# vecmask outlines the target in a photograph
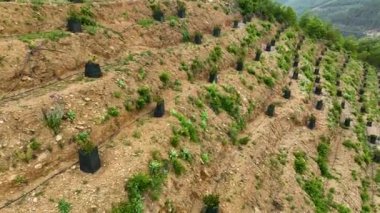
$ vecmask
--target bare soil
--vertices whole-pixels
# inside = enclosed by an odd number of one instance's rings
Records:
[[[31,4],[0,3],[0,56],[5,56],[5,61],[1,64],[0,87],[0,212],[57,212],[57,202],[63,198],[72,204],[72,212],[109,212],[113,204],[126,199],[124,184],[133,174],[146,170],[153,151],[166,155],[171,148],[169,140],[172,133],[172,127],[178,125],[177,119],[169,114],[170,110],[176,110],[187,116],[199,117],[199,109],[188,100],[190,95],[196,97],[204,92],[208,75],[206,71],[198,75],[192,84],[188,81],[186,72],[179,69],[182,62],[189,63],[195,58],[205,59],[216,44],[222,48],[223,56],[220,66],[219,85],[233,85],[241,97],[244,107],[252,99],[257,104],[254,113],[241,135],[250,135],[250,142],[244,146],[231,145],[227,132],[231,119],[226,113],[216,114],[208,107],[204,108],[209,117],[208,130],[202,133],[202,142],[198,144],[182,140],[181,147],[189,149],[195,156],[194,162],[186,165],[186,173],[181,176],[169,175],[159,200],[153,201],[147,196],[145,200],[146,212],[167,212],[165,204],[168,200],[172,201],[178,212],[201,212],[203,195],[210,193],[221,194],[221,212],[314,212],[314,206],[297,181],[297,175],[293,167],[295,151],[304,150],[309,157],[309,173],[321,175],[315,160],[320,136],[325,135],[331,136],[329,163],[331,171],[340,178],[325,180],[325,189],[335,188],[334,201],[349,207],[355,212],[361,211],[360,180],[352,180],[352,170],[359,172],[363,170],[354,161],[355,152],[341,145],[345,139],[357,137],[351,130],[329,130],[328,125],[328,110],[332,105],[329,95],[324,94],[325,110],[316,111],[313,104],[320,98],[300,91],[299,81],[289,80],[290,72],[281,70],[277,65],[278,51],[264,52],[262,62],[253,62],[255,47],[262,47],[273,38],[280,25],[273,25],[269,31],[265,31],[264,22],[255,18],[252,23],[263,35],[248,52],[248,63],[258,63],[255,73],[262,75],[274,71],[278,77],[275,88],[270,88],[246,71],[240,74],[234,69],[237,57],[225,50],[232,42],[239,43],[247,33],[244,26],[238,29],[232,29],[232,22],[238,15],[224,13],[227,6],[217,2],[202,3],[199,7],[197,2],[187,1],[188,15],[185,21],[192,35],[196,30],[205,34],[202,46],[182,42],[181,27],[156,22],[148,28],[138,25],[137,21],[151,16],[151,10],[144,1],[121,2],[94,3],[93,10],[99,23],[103,27],[94,35],[84,33],[72,34],[57,41],[39,40],[34,47],[17,39],[20,35],[57,29],[65,30],[65,23],[68,11],[79,4],[44,5],[36,9]],[[102,166],[96,174],[85,174],[79,170],[77,154],[78,147],[71,137],[84,130],[91,131],[91,140],[99,146]],[[166,115],[162,118],[153,118],[151,113],[155,106],[152,102],[142,110],[129,112],[124,109],[124,100],[137,98],[137,88],[148,85],[153,94],[160,94],[165,99]],[[65,111],[72,110],[77,113],[74,122],[64,121],[58,137],[44,124],[42,110],[62,105]],[[103,78],[92,80],[83,77],[84,64],[95,55],[104,72]],[[33,155],[29,162],[24,162],[17,154],[25,149],[33,137],[43,145]],[[163,88],[158,76],[164,71],[170,73],[172,81],[178,80],[182,83],[180,91]],[[298,38],[287,39],[284,31],[277,45],[294,50]],[[108,107],[117,107],[121,113],[118,117],[104,120]],[[306,126],[307,119],[312,113],[317,117],[317,129],[309,130]],[[276,113],[273,118],[267,117],[264,112],[270,103],[277,103]],[[216,39],[210,35],[215,25],[222,25],[222,36]],[[282,98],[282,88],[287,85],[292,90],[292,98],[288,100]],[[212,157],[209,165],[201,164],[200,155],[206,151]],[[175,4],[162,7],[166,14],[175,14]],[[285,163],[278,163],[278,156],[285,153],[286,157]],[[26,183],[14,182],[18,177],[25,177]],[[315,55],[324,46],[318,43]],[[126,88],[120,88],[119,81],[125,82]],[[143,80],[140,71],[142,67],[145,71]],[[134,60],[126,61],[132,54]],[[119,92],[121,97],[115,97],[115,92]],[[306,52],[305,45],[300,53]]]

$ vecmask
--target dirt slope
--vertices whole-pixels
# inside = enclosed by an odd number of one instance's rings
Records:
[[[64,30],[68,11],[83,6],[70,4],[37,6],[28,4],[0,3],[0,23],[4,23],[0,40],[0,56],[5,56],[2,68],[0,91],[0,212],[57,212],[58,201],[64,199],[72,205],[72,212],[110,212],[113,205],[128,198],[123,186],[134,174],[147,171],[154,151],[165,157],[174,151],[187,150],[193,155],[192,163],[181,160],[186,172],[180,176],[170,172],[163,185],[161,194],[156,201],[147,194],[144,200],[145,212],[170,212],[170,204],[179,212],[198,212],[203,208],[202,197],[210,193],[220,194],[221,212],[316,212],[314,197],[305,190],[305,183],[317,177],[322,180],[324,192],[334,191],[328,205],[331,211],[338,211],[340,205],[347,207],[353,212],[358,212],[369,203],[375,212],[379,199],[375,191],[377,184],[373,181],[378,165],[365,162],[366,144],[359,141],[360,133],[354,130],[362,118],[373,117],[375,128],[379,128],[379,108],[372,100],[379,99],[378,82],[372,78],[367,79],[369,85],[366,91],[369,115],[362,114],[356,97],[348,97],[352,89],[356,93],[363,81],[362,77],[365,68],[362,63],[351,59],[345,69],[341,67],[346,58],[345,54],[327,49],[323,56],[320,68],[323,92],[321,96],[313,94],[315,63],[325,46],[305,38],[298,52],[300,56],[299,80],[291,79],[296,68],[292,67],[297,45],[302,37],[296,29],[288,28],[280,34],[273,51],[263,52],[260,61],[253,61],[258,48],[263,49],[283,26],[254,18],[249,24],[240,23],[238,29],[231,28],[233,20],[242,18],[236,14],[226,14],[227,7],[217,3],[186,2],[188,16],[184,19],[167,18],[165,22],[153,22],[148,26],[143,26],[142,21],[151,17],[151,8],[144,1],[93,3],[91,9],[99,26],[95,33],[68,34],[56,40],[42,39],[22,39],[31,33],[49,32],[59,29]],[[72,138],[81,131],[89,131],[91,140],[100,147],[102,168],[94,174],[85,174],[78,169],[77,156],[78,146]],[[246,124],[236,138],[248,138],[247,144],[232,143],[231,131],[237,115],[224,111],[216,112],[208,95],[211,89],[236,98],[234,104]],[[60,107],[64,112],[73,111],[77,116],[72,122],[64,120],[57,136],[44,123],[42,111]],[[192,142],[184,135],[176,148],[170,142],[175,130],[181,126],[173,111],[179,112],[192,122],[199,135],[200,142]],[[94,56],[105,73],[100,79],[83,78],[84,64]],[[333,178],[324,176],[320,167],[319,145],[323,136],[329,137],[329,151],[326,163]],[[185,26],[192,36],[197,30],[204,34],[203,45],[182,42],[182,33]],[[165,99],[166,115],[162,118],[152,118],[155,105],[153,99],[156,93]],[[139,97],[139,89],[148,87],[153,101],[140,110],[134,108]],[[295,152],[305,152],[307,156],[307,170],[302,174],[295,172]],[[336,97],[335,80],[328,75],[341,72],[341,87],[345,93],[345,97]],[[340,118],[332,116],[334,103],[346,99],[347,104]],[[214,85],[207,82],[212,65],[218,66],[218,83]],[[345,113],[355,118],[350,129],[339,128],[339,121],[345,118]],[[363,200],[363,180],[369,180],[371,201]],[[242,49],[246,50],[243,73],[235,70]],[[176,5],[162,4],[165,14],[175,15]],[[271,118],[264,113],[271,102],[276,105],[275,116]],[[312,114],[316,117],[316,129],[310,130],[306,125]],[[221,26],[223,36],[216,38],[211,35],[214,26]],[[163,72],[170,76],[168,85],[164,85],[159,79]],[[285,86],[293,93],[289,100],[282,97]],[[349,139],[357,144],[355,149],[348,149],[344,142]],[[317,100],[324,100],[323,111],[315,110]],[[34,151],[29,148],[35,139],[41,146]],[[109,115],[110,107],[119,112],[115,118]],[[202,127],[202,114],[207,116],[206,127]],[[204,162],[205,152],[210,159],[209,163]],[[220,46],[220,56],[214,56]],[[197,63],[202,65],[200,70],[196,70]],[[369,69],[369,76],[376,72]],[[213,56],[216,62],[209,62]]]

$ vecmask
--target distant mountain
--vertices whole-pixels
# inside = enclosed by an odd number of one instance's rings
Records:
[[[341,30],[346,35],[350,35],[363,36],[380,34],[380,0],[277,0],[279,2],[292,7],[296,10],[299,15],[309,11],[326,20],[331,22]]]

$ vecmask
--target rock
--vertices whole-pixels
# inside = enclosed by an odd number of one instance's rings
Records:
[[[2,120],[0,120],[0,124],[3,124],[5,122]]]
[[[47,160],[47,158],[49,154],[48,152],[44,152],[40,154],[37,159],[38,162],[44,161],[46,158]]]
[[[34,199],[33,197],[33,201],[35,204],[38,200],[38,198],[36,196]]]
[[[42,168],[42,164],[40,163],[37,164],[33,167],[36,169],[41,169]]]
[[[88,102],[92,100],[91,99],[87,97],[86,98],[85,96],[84,101]]]
[[[29,81],[34,80],[28,76],[24,76],[20,79],[23,81]]]
[[[63,138],[64,137],[60,134],[58,134],[55,138],[56,142],[58,142],[62,140]]]
[[[75,128],[79,130],[84,130],[86,128],[83,126],[76,126]]]

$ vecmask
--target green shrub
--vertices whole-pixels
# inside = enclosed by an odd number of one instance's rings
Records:
[[[141,109],[145,107],[145,105],[149,104],[151,101],[151,99],[150,88],[146,86],[142,87],[140,87],[137,92],[138,92],[139,96],[136,103],[136,108],[140,110]]]
[[[148,175],[143,173],[140,173],[133,175],[126,183],[124,187],[128,194],[129,199],[132,200],[135,198],[141,197],[151,186],[152,182],[151,177]]]
[[[70,110],[66,113],[66,117],[71,121],[69,122],[73,122],[74,121],[76,117],[76,113],[72,110]]]
[[[107,114],[110,116],[115,117],[119,116],[120,113],[119,112],[118,108],[114,107],[108,107],[107,110]]]
[[[54,134],[56,135],[60,132],[60,128],[62,121],[63,115],[64,117],[63,107],[59,106],[57,106],[50,110],[44,111],[43,112],[44,120],[46,124],[49,128],[53,130]]]
[[[322,181],[318,178],[314,178],[305,181],[302,187],[309,196],[313,203],[314,203],[316,213],[320,213],[329,212],[330,210],[330,206],[332,202],[329,198],[325,196],[323,185]]]
[[[260,81],[264,82],[264,84],[270,88],[273,88],[275,85],[275,79],[269,76],[258,76],[259,80],[262,80]]]
[[[170,81],[170,74],[167,72],[162,72],[159,77],[160,81],[162,82],[164,87],[167,87],[169,85]]]
[[[210,161],[210,157],[208,153],[207,152],[203,152],[202,154],[201,152],[201,163],[207,165],[208,165]]]
[[[86,131],[85,131],[78,133],[74,138],[75,140],[79,145],[82,151],[84,151],[86,153],[90,153],[94,150],[95,146],[90,140],[89,137],[89,133]]]
[[[95,16],[91,9],[91,6],[82,6],[79,11],[74,10],[70,10],[68,20],[72,20],[79,21],[82,25],[87,26],[97,26],[97,24],[95,20],[94,19]]]
[[[333,177],[329,171],[328,164],[328,157],[330,150],[330,146],[329,141],[324,140],[320,142],[317,148],[318,153],[317,160],[316,160],[318,165],[321,172],[321,175],[327,178],[333,178]]]
[[[192,154],[188,149],[184,148],[185,149],[181,149],[179,156],[180,158],[186,161],[191,162],[192,162],[193,158],[193,155]]]
[[[174,147],[178,147],[178,146],[180,142],[180,136],[178,134],[174,134],[170,139],[170,144]]]
[[[38,150],[41,148],[41,143],[38,142],[36,138],[32,138],[30,141],[29,146],[33,151]]]
[[[195,126],[192,121],[180,113],[175,111],[176,110],[172,110],[171,113],[173,116],[177,118],[180,123],[181,127],[182,127],[180,131],[182,135],[187,136],[189,137],[191,141],[195,142],[199,142],[200,141],[197,128]]]
[[[249,144],[247,143],[251,140],[250,139],[247,135],[246,137],[241,138],[238,140],[238,144],[243,145]]]
[[[185,42],[189,42],[191,41],[191,37],[190,33],[187,28],[182,28],[182,32],[181,30],[182,36],[182,41]]]
[[[174,171],[174,173],[178,176],[183,174],[186,170],[185,168],[179,160],[175,158],[176,159],[172,159],[172,164]]]
[[[137,24],[143,27],[144,28],[148,28],[152,25],[154,24],[154,20],[150,18],[143,18],[145,19],[141,19],[137,21]]]
[[[294,163],[294,167],[295,171],[299,174],[304,174],[307,169],[307,157],[305,152],[297,152],[295,153],[294,154],[295,158]]]
[[[210,194],[205,196],[204,195],[203,201],[204,205],[208,208],[213,208],[218,207],[220,202],[219,199],[219,195],[214,194]]]
[[[349,149],[354,149],[356,153],[357,152],[358,153],[360,148],[360,144],[356,143],[354,143],[350,140],[345,140],[343,143],[344,146]]]
[[[59,199],[58,205],[58,209],[60,213],[69,213],[71,211],[72,207],[72,205],[70,203],[63,199],[61,199],[60,201]]]

